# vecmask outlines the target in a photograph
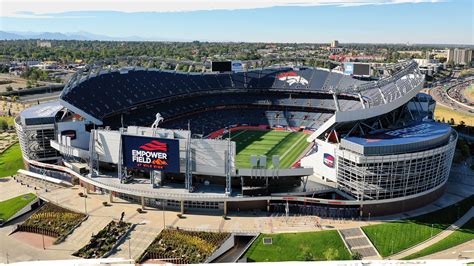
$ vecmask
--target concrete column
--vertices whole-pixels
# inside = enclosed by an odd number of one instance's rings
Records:
[[[180,203],[181,207],[181,212],[179,213],[184,214],[184,200],[181,200],[181,205]]]
[[[267,212],[270,212],[270,200],[267,200]]]
[[[112,203],[113,203],[113,192],[111,191],[109,191],[109,202]]]
[[[145,204],[144,197],[143,196],[139,197],[141,198],[141,207],[143,211],[145,208]]]
[[[224,210],[224,215],[227,216],[227,201],[224,201],[224,206],[223,204]]]
[[[90,184],[86,183],[85,184],[86,190],[86,194],[90,194]]]

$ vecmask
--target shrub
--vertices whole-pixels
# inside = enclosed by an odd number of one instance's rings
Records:
[[[363,257],[360,253],[356,252],[354,253],[353,253],[351,257],[352,257],[353,260],[362,260]]]

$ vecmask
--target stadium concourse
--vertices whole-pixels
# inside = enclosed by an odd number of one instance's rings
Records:
[[[424,77],[415,61],[404,61],[387,68],[384,76],[373,79],[362,79],[340,71],[300,66],[218,72],[190,73],[135,67],[115,68],[92,65],[76,73],[65,86],[59,101],[35,106],[25,110],[15,120],[24,159],[29,171],[83,186],[89,192],[93,191],[140,204],[144,207],[172,209],[187,213],[197,211],[227,213],[231,211],[258,210],[277,213],[296,213],[335,218],[353,218],[398,213],[426,205],[441,196],[447,183],[458,134],[448,126],[433,121],[434,100],[428,95],[419,93],[423,87]]]

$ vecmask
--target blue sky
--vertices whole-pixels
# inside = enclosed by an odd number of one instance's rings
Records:
[[[186,8],[185,3],[176,2],[175,10],[166,10],[151,4],[146,0],[142,3],[128,2],[115,8],[113,4],[103,3],[104,8],[94,8],[94,1],[67,0],[80,3],[71,7],[57,7],[62,4],[53,0],[49,2],[36,1],[43,6],[36,8],[26,0],[2,0],[1,25],[2,31],[65,32],[73,32],[84,31],[96,34],[119,37],[138,36],[145,38],[158,38],[168,40],[190,40],[268,42],[328,42],[334,38],[342,42],[403,43],[437,43],[474,44],[474,9],[472,0],[430,1],[416,0],[367,0],[353,3],[357,0],[339,0],[338,4],[332,4],[330,0],[319,2],[315,0],[316,4],[300,4],[306,0],[274,6],[268,2],[262,1],[262,7],[258,8],[246,2],[240,7],[231,6],[232,10],[225,10],[226,6],[215,8],[209,8],[209,2],[196,8],[196,5]],[[21,10],[15,3],[26,1],[25,8]]]

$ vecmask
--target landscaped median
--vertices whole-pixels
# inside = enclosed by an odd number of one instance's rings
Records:
[[[30,203],[37,198],[35,194],[31,193],[26,194],[22,195],[0,202],[0,224],[7,221],[12,217],[18,212]]]
[[[245,255],[249,260],[257,262],[297,261],[333,260],[350,260],[351,256],[349,252],[346,248],[340,236],[336,230],[331,230],[327,231],[298,233],[266,234],[261,234],[248,250]],[[262,243],[264,238],[272,238],[271,244]]]
[[[72,255],[88,259],[93,258],[99,258],[103,257],[108,253],[116,246],[118,242],[127,232],[131,228],[131,223],[127,223],[122,221],[111,221],[109,224],[95,235],[93,235],[89,243],[85,246]]]
[[[412,247],[430,238],[443,231],[466,213],[474,204],[474,195],[455,204],[436,211],[408,219],[373,225],[362,227],[363,230],[377,249],[379,253],[382,257],[390,256]]]
[[[466,242],[474,239],[474,218],[471,218],[468,222],[451,234],[445,238],[434,244],[420,251],[408,256],[403,258],[408,260],[422,257],[438,252],[443,251]]]

